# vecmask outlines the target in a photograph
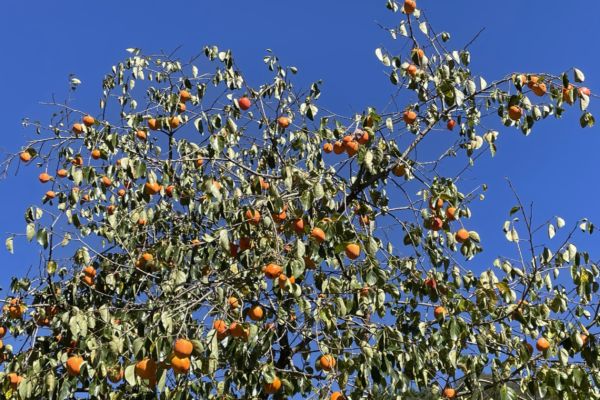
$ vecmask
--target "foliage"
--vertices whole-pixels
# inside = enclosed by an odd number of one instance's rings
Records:
[[[590,91],[579,86],[585,76],[577,69],[558,77],[544,73],[514,73],[491,82],[471,72],[469,49],[448,50],[449,33],[435,33],[419,10],[388,0],[388,9],[400,17],[399,25],[387,30],[395,41],[410,45],[406,56],[378,48],[375,52],[397,89],[396,109],[380,112],[373,108],[347,118],[319,109],[320,84],[316,81],[306,92],[295,88],[291,79],[298,69],[282,65],[272,52],[263,59],[273,80],[252,87],[237,67],[232,54],[212,46],[204,48],[205,64],[198,57],[187,63],[166,55],[147,55],[136,48],[103,79],[99,111],[81,112],[72,104],[58,104],[49,124],[26,121],[40,136],[8,160],[40,169],[40,180],[50,187],[41,204],[26,209],[26,237],[42,246],[44,271],[13,279],[1,321],[19,346],[4,346],[5,398],[70,398],[81,392],[100,399],[146,398],[154,391],[163,399],[284,398],[327,398],[337,390],[352,400],[451,396],[452,387],[460,398],[599,398],[597,327],[598,266],[571,242],[577,229],[591,233],[595,226],[583,219],[556,246],[540,245],[539,231],[519,200],[503,230],[515,247],[515,254],[498,258],[493,267],[476,274],[469,265],[483,249],[480,236],[469,224],[469,204],[484,189],[459,189],[457,176],[443,177],[439,169],[449,158],[466,159],[472,169],[481,152],[495,153],[499,132],[485,128],[495,120],[528,135],[541,119],[561,116],[567,106],[580,103],[582,127],[595,123],[588,109]],[[449,144],[444,152],[428,159],[417,149],[433,134]],[[566,223],[559,218],[547,226],[551,239]],[[547,338],[549,349],[534,350],[529,342]],[[13,251],[13,234],[5,244]]]

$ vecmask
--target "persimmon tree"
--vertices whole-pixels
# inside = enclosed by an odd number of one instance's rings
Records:
[[[594,125],[583,73],[576,68],[561,75],[520,70],[491,81],[471,71],[469,49],[452,50],[449,33],[436,33],[412,0],[401,3],[389,0],[386,7],[398,16],[399,24],[387,30],[393,39],[390,49],[375,50],[393,85],[395,107],[381,111],[371,108],[347,117],[319,108],[319,82],[302,91],[292,84],[297,68],[284,66],[272,52],[263,59],[273,79],[262,85],[252,84],[238,68],[231,53],[211,46],[187,62],[165,54],[149,55],[135,48],[103,78],[99,110],[79,110],[76,104],[55,103],[50,123],[24,121],[38,135],[7,160],[5,168],[37,168],[46,191],[42,202],[25,210],[25,233],[12,232],[5,243],[11,252],[15,238],[35,239],[43,250],[40,270],[13,278],[0,322],[5,340],[1,389],[5,398],[31,399],[88,397],[103,399],[148,398],[178,399],[297,398],[398,399],[411,398],[600,398],[598,387],[598,266],[573,243],[578,232],[592,233],[594,226],[583,218],[568,233],[562,218],[551,219],[540,228],[520,200],[508,211],[504,233],[515,249],[483,269],[475,261],[485,246],[470,220],[470,202],[484,190],[442,173],[450,158],[464,162],[466,170],[475,169],[477,156],[495,153],[499,132],[488,127],[503,124],[506,134],[529,133],[543,120],[580,105],[582,127]],[[430,136],[448,145],[440,155],[425,151]]]

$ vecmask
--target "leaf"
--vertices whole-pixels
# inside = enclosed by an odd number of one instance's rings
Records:
[[[589,96],[585,95],[587,94],[580,93],[579,97],[580,99],[580,108],[583,112],[584,111],[588,108],[590,101]]]
[[[457,88],[454,89],[456,105],[460,107],[463,103],[464,99],[465,96],[463,92]]]
[[[14,250],[13,243],[13,237],[9,237],[5,240],[5,244],[6,248],[10,254],[13,254]]]
[[[585,81],[585,77],[584,73],[580,70],[576,68],[574,68],[574,78],[575,82],[583,82]]]
[[[323,187],[321,184],[322,183],[318,183],[314,186],[313,191],[314,201],[322,199],[324,196],[325,195]]]
[[[553,224],[548,224],[548,235],[551,240],[555,235],[555,229]]]
[[[45,248],[47,248],[48,244],[48,234],[47,229],[43,228],[38,230],[36,235],[36,239],[39,244]]]
[[[130,386],[136,386],[137,383],[135,373],[135,364],[129,364],[125,369],[125,378],[127,382]]]
[[[564,227],[565,225],[565,221],[564,219],[560,217],[556,217],[557,228],[558,227],[560,229]]]
[[[222,229],[219,233],[219,242],[221,246],[221,247],[224,251],[228,252],[230,248],[229,236],[227,230]]]
[[[428,35],[428,31],[427,24],[425,21],[419,24],[419,28],[423,34]]]
[[[55,261],[51,260],[49,261],[48,261],[46,269],[47,269],[48,274],[54,274],[57,268],[57,264]]]
[[[394,128],[393,119],[391,117],[387,117],[385,123],[387,128],[390,132],[394,132]]]
[[[517,395],[515,391],[505,384],[500,388],[499,393],[499,400],[515,400],[517,399]]]
[[[585,111],[583,115],[580,118],[580,125],[582,128],[589,127],[593,127],[595,123],[595,120],[592,114],[586,111]]]
[[[370,148],[365,154],[363,162],[369,172],[373,173],[373,160],[374,156],[372,151]]]
[[[26,236],[29,242],[30,241],[31,241],[35,235],[35,225],[32,223],[28,223],[26,229]]]
[[[510,217],[511,216],[521,210],[521,207],[519,206],[516,206],[512,207],[509,213]]]

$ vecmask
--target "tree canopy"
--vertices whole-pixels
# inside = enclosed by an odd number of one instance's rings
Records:
[[[516,206],[506,208],[505,237],[514,244],[514,253],[499,256],[490,267],[474,266],[485,245],[471,222],[469,204],[483,194],[485,187],[465,187],[459,176],[443,176],[443,164],[459,159],[474,170],[478,156],[494,156],[499,132],[488,127],[499,122],[509,131],[530,134],[542,120],[579,108],[581,127],[593,126],[594,118],[587,110],[590,99],[583,72],[575,68],[562,74],[516,71],[492,80],[471,70],[469,48],[452,49],[450,33],[435,31],[413,1],[387,1],[387,9],[398,17],[397,25],[387,29],[395,48],[374,50],[392,85],[393,104],[381,112],[373,107],[347,117],[321,107],[319,81],[304,89],[293,86],[297,68],[285,65],[270,51],[262,60],[273,78],[264,84],[254,84],[238,67],[231,52],[212,46],[186,61],[169,54],[149,54],[134,48],[103,77],[98,110],[80,110],[75,103],[56,103],[49,122],[24,121],[38,135],[5,162],[6,169],[21,165],[39,169],[39,180],[47,189],[42,202],[25,211],[25,232],[9,235],[5,246],[13,252],[13,238],[23,235],[43,248],[41,268],[14,278],[0,318],[3,368],[1,388],[5,398],[31,399],[88,397],[102,399],[158,398],[165,399],[311,398],[342,399],[438,398],[561,399],[600,398],[598,360],[598,265],[574,243],[576,234],[592,234],[595,225],[583,218],[569,229],[559,216],[538,227],[515,191]],[[441,152],[419,151],[431,136],[445,145]],[[561,228],[564,239],[551,241]],[[81,83],[73,77],[71,91]]]

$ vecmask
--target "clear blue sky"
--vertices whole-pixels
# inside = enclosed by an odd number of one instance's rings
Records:
[[[384,0],[306,1],[265,0],[252,2],[203,0],[171,2],[161,1],[40,1],[12,0],[0,4],[0,74],[1,78],[0,113],[2,122],[0,152],[15,152],[33,134],[20,126],[22,116],[46,121],[51,109],[38,104],[55,94],[60,100],[67,93],[67,74],[75,73],[84,83],[76,93],[79,107],[97,107],[102,75],[126,55],[124,48],[139,47],[150,52],[173,49],[182,44],[181,55],[190,55],[200,51],[205,43],[233,49],[238,62],[256,86],[263,75],[262,57],[266,48],[272,48],[284,63],[300,67],[300,82],[324,79],[323,94],[320,104],[344,115],[370,105],[383,106],[393,90],[374,54],[374,48],[391,42],[375,23],[393,24],[393,15],[386,10]],[[560,72],[572,66],[582,69],[587,75],[586,85],[600,94],[600,57],[594,50],[600,36],[591,16],[600,14],[600,1],[580,0],[569,3],[540,0],[530,1],[418,0],[437,31],[447,30],[452,34],[452,45],[459,49],[482,28],[487,28],[471,48],[474,70],[491,80],[514,70]],[[585,215],[600,224],[600,212],[595,202],[599,195],[597,153],[600,146],[599,128],[583,130],[578,126],[579,111],[573,110],[561,121],[550,120],[539,124],[533,134],[526,138],[516,129],[501,130],[498,155],[493,161],[486,155],[463,189],[468,190],[480,181],[490,185],[486,201],[473,206],[476,216],[470,224],[481,233],[487,253],[483,260],[489,260],[508,248],[501,232],[501,225],[514,201],[503,178],[510,176],[524,201],[535,203],[538,221],[559,213],[570,223]],[[28,166],[15,179],[13,167],[8,178],[0,182],[0,197],[3,211],[0,215],[0,232],[24,232],[23,212],[30,204],[39,203],[45,190],[37,181],[38,170]],[[10,275],[36,265],[35,246],[18,239],[15,243],[16,255],[10,256],[4,248],[0,248],[1,286],[6,290]],[[593,98],[591,112],[599,110]]]

